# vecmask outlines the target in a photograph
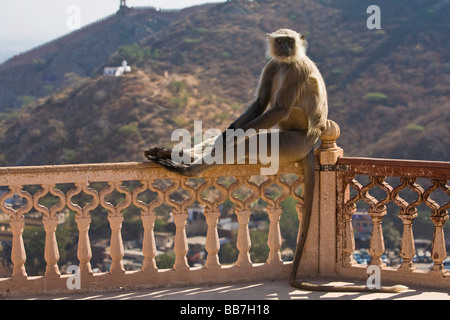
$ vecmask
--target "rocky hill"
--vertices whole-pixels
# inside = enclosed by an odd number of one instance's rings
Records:
[[[306,35],[309,42],[309,54],[322,71],[328,87],[330,118],[338,122],[341,128],[340,146],[344,148],[346,155],[437,160],[450,160],[450,133],[448,125],[450,118],[450,21],[450,4],[448,0],[380,1],[319,0],[251,1],[238,0],[172,13],[126,11],[106,25],[73,39],[72,45],[79,49],[74,52],[62,47],[35,61],[0,72],[0,93],[3,109],[0,119],[1,147],[0,161],[5,165],[25,165],[143,160],[142,150],[152,145],[171,145],[170,136],[175,128],[192,128],[194,120],[203,120],[203,127],[223,129],[241,112],[252,98],[260,71],[265,63],[265,34],[282,27],[292,28]],[[118,78],[102,77],[101,72],[104,66],[118,63],[125,58],[133,67],[134,73]],[[382,30],[369,30],[366,26],[367,6],[378,3],[382,11]]]

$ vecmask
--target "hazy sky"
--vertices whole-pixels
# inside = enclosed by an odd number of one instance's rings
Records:
[[[120,4],[120,0],[0,0],[0,59],[8,53],[15,53],[26,50],[65,34],[71,31],[68,26],[73,21],[74,9],[79,10],[79,21],[82,26],[101,18],[116,12],[119,8]],[[152,6],[158,8],[182,8],[207,2],[223,2],[223,0],[127,0],[127,6]]]

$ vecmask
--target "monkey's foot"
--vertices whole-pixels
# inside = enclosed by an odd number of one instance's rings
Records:
[[[171,158],[148,157],[147,157],[150,160],[154,163],[156,163],[160,165],[166,169],[167,170],[184,176],[191,177],[196,175],[195,167],[191,165],[180,163],[182,164],[174,162]]]
[[[143,152],[145,156],[148,160],[153,161],[156,159],[154,158],[170,158],[172,150],[162,147],[155,147],[150,149]]]

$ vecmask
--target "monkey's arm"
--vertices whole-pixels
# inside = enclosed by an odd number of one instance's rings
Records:
[[[270,61],[265,67],[262,73],[257,91],[256,99],[253,102],[242,115],[237,118],[227,129],[236,129],[241,128],[248,123],[263,114],[267,107],[270,101],[271,95],[272,85],[274,76],[277,71],[277,65],[274,61]]]
[[[304,75],[295,74],[283,79],[283,83],[276,94],[276,98],[273,104],[272,108],[263,113],[259,116],[241,127],[244,131],[250,128],[257,130],[262,129],[269,129],[276,125],[280,122],[288,118],[295,103],[299,95],[299,91],[302,90],[306,82]]]

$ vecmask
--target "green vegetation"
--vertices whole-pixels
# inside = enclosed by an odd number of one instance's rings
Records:
[[[176,256],[174,252],[166,252],[164,253],[159,255],[155,257],[156,263],[158,268],[161,269],[171,269],[173,266],[175,262],[176,258]]]
[[[268,237],[268,228],[263,230],[250,230],[250,236],[252,245],[250,251],[250,255],[252,262],[257,263],[261,263],[266,262],[269,254],[269,248],[267,243]]]
[[[68,133],[65,129],[65,125],[64,124],[61,120],[55,119],[50,119],[48,122],[48,126],[50,130],[50,135],[49,137],[50,141],[56,145],[59,145],[66,141],[68,137]]]
[[[64,158],[66,159],[65,163],[72,164],[74,164],[78,162],[79,161],[78,156],[78,152],[72,149],[68,149],[64,151]]]
[[[334,68],[332,71],[333,74],[341,74],[345,71],[341,68]]]
[[[120,126],[118,130],[120,134],[127,135],[138,134],[139,132],[138,126],[135,124],[126,124],[128,125],[124,125]]]
[[[182,81],[171,81],[169,85],[169,89],[173,94],[173,96],[169,98],[170,105],[171,105],[176,108],[181,108],[186,106],[190,95],[190,93],[186,90],[187,84],[185,81],[181,80]]]
[[[360,46],[355,46],[351,48],[351,52],[357,55],[362,55],[365,51],[364,47]]]
[[[22,95],[24,96],[20,96],[19,99],[21,106],[21,108],[24,108],[29,106],[34,102],[36,98],[34,96]]]
[[[201,42],[201,39],[195,38],[186,38],[184,41],[185,43],[190,44],[197,44]]]
[[[230,115],[226,112],[219,112],[214,115],[215,118],[222,122],[228,118],[229,116]]]
[[[225,59],[230,59],[232,56],[230,52],[226,51],[222,52],[221,56]]]
[[[235,243],[228,242],[224,244],[223,244],[220,249],[218,255],[219,255],[219,259],[222,264],[232,264],[236,262],[238,258],[239,252],[237,248],[236,247]],[[237,234],[235,234],[233,238],[237,238]]]
[[[362,98],[365,100],[369,102],[385,102],[388,98],[386,94],[379,92],[372,92],[367,94]]]
[[[180,93],[181,91],[185,89],[187,84],[185,84],[187,83],[183,80],[179,81],[171,81],[169,84],[169,88],[172,92],[176,93]]]
[[[150,60],[158,60],[160,57],[160,50],[157,48],[153,49],[151,48],[147,48],[143,47],[136,43],[125,45],[119,47],[117,51],[112,55],[109,62],[116,65],[120,65],[123,60],[126,60],[130,66],[131,65],[142,66]]]
[[[196,32],[201,33],[207,33],[209,30],[207,28],[201,27],[199,27],[195,29]]]
[[[171,97],[169,100],[171,105],[176,108],[180,108],[185,107],[188,101],[189,97],[189,93],[185,91],[186,92],[184,92],[177,96]]]
[[[181,117],[175,117],[177,118],[173,118],[173,120],[178,127],[182,128],[187,127],[190,123],[189,119],[188,119]]]
[[[114,55],[112,59],[112,62],[118,65],[124,60],[126,60],[127,61],[129,65],[139,65],[142,63],[146,53],[144,49],[142,49],[140,45],[136,43],[133,44],[120,46],[117,51]]]
[[[407,129],[411,131],[420,132],[424,131],[425,129],[426,128],[420,125],[415,124],[411,124],[407,126]]]

